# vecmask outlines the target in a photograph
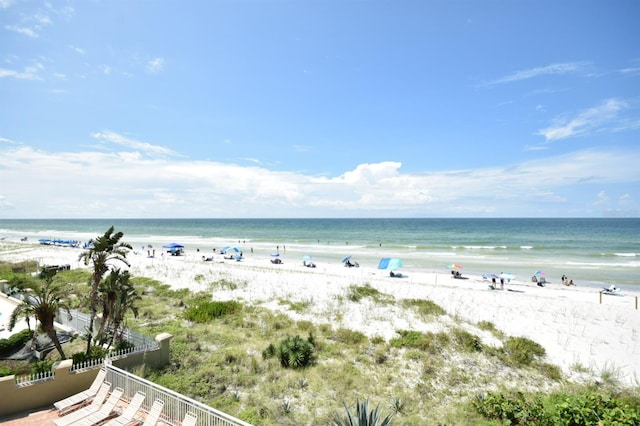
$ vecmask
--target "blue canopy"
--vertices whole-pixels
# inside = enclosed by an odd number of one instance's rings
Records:
[[[378,268],[379,269],[385,270],[389,270],[393,271],[403,266],[403,263],[401,259],[395,258],[382,258],[379,263]]]
[[[227,247],[223,247],[220,251],[221,254],[224,254],[230,250],[236,252],[236,253],[240,253],[242,250],[239,248],[238,247],[226,246]]]
[[[176,243],[171,243],[163,246],[163,248],[174,249],[180,248],[184,248],[184,246],[180,244]]]

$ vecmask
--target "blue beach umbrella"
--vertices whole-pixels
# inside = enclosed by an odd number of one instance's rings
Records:
[[[402,267],[403,263],[401,259],[395,258],[382,258],[379,263],[378,268],[378,269],[395,271],[397,269]]]
[[[272,252],[271,257],[278,257],[281,255],[278,253],[273,253]]]
[[[310,260],[314,257],[312,255],[306,254],[302,257],[302,260]]]
[[[352,256],[350,255],[346,256],[344,256],[341,260],[342,263],[344,263],[351,259]]]

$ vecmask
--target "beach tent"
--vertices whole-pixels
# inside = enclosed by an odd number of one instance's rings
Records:
[[[401,259],[395,258],[382,258],[379,263],[378,268],[378,269],[395,271],[397,269],[402,267],[403,263]]]
[[[232,251],[236,253],[241,253],[242,251],[239,247],[229,246],[225,246],[227,247],[223,247],[220,251],[221,254],[225,254],[229,251]]]
[[[172,249],[183,249],[184,247],[183,245],[176,243],[172,243],[164,245],[163,244],[163,248]]]

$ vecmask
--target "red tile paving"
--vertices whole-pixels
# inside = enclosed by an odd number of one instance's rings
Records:
[[[54,421],[58,416],[57,411],[52,407],[50,408],[45,408],[33,411],[25,412],[0,419],[0,425],[5,426],[55,426]]]

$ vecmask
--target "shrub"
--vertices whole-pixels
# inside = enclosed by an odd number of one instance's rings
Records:
[[[472,334],[463,329],[455,328],[453,332],[454,339],[457,344],[467,352],[478,352],[482,351],[483,346],[481,340],[478,336]]]
[[[30,340],[33,336],[33,331],[25,329],[12,335],[6,339],[0,339],[0,356],[4,356],[9,354],[17,349],[21,347]]]
[[[362,332],[350,330],[350,329],[341,328],[336,331],[335,340],[338,342],[348,344],[359,344],[364,342],[368,339]]]
[[[54,361],[48,360],[50,361],[38,361],[32,364],[31,367],[31,373],[34,374],[41,374],[51,372]]]
[[[271,343],[263,352],[262,355],[265,359],[273,356],[277,356],[282,367],[298,369],[305,368],[314,364],[316,360],[315,355],[315,347],[313,343],[313,337],[310,333],[308,340],[303,340],[300,336],[288,337],[279,344],[277,348]]]
[[[531,364],[536,357],[541,357],[545,355],[545,349],[537,343],[525,337],[509,337],[505,342],[501,351],[504,361],[509,364],[516,366],[526,366]]]
[[[418,349],[431,353],[436,353],[443,347],[449,344],[450,340],[449,336],[445,333],[441,333],[435,334],[431,332],[422,333],[414,330],[397,330],[396,332],[401,336],[398,338],[392,338],[389,343],[392,347],[399,348],[404,347]]]
[[[424,317],[429,316],[436,316],[443,315],[447,312],[443,308],[438,305],[430,300],[420,299],[408,299],[403,301],[403,306],[410,308],[416,308],[419,314]]]
[[[476,396],[472,403],[474,407],[480,414],[489,419],[502,421],[505,424],[550,424],[546,419],[542,398],[539,394],[527,397],[523,393],[517,392],[513,395],[507,396],[502,393],[492,392],[487,394],[483,393]]]
[[[194,306],[187,309],[184,315],[186,319],[198,323],[205,323],[217,318],[234,313],[240,310],[241,306],[238,302],[232,301],[213,301],[209,302],[201,302]]]
[[[601,394],[588,392],[579,395],[565,394],[559,396],[559,399],[554,406],[553,413],[551,417],[554,424],[573,425],[599,424],[614,425],[636,425],[640,423],[640,408],[637,404],[633,407],[623,402],[616,398]]]
[[[368,283],[364,286],[357,286],[353,285],[349,287],[347,295],[347,299],[353,302],[358,302],[364,298],[369,298],[373,300],[378,303],[385,303],[383,304],[393,303],[394,299],[393,296],[379,292],[378,290],[372,287]]]

